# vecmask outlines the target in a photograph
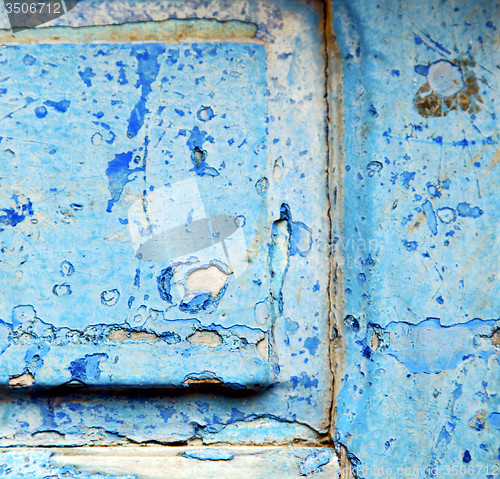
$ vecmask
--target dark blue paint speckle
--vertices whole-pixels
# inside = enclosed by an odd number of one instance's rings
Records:
[[[426,184],[427,188],[428,194],[434,197],[441,197],[441,193],[437,187],[433,184],[429,183]]]
[[[99,367],[102,360],[108,359],[108,355],[104,353],[97,354],[87,355],[86,354],[84,358],[80,358],[72,362],[68,368],[72,376],[72,378],[83,382],[90,379],[90,380],[99,379],[101,371]]]
[[[171,286],[171,281],[173,277],[174,273],[172,266],[161,271],[161,274],[157,278],[157,285],[160,296],[162,300],[172,303]]]
[[[55,102],[48,100],[43,103],[59,112],[64,113],[67,111],[70,105],[70,101],[68,100],[63,100],[59,102]]]
[[[377,118],[379,115],[376,109],[373,104],[370,104],[369,108],[368,109],[369,113],[373,116],[371,117]]]
[[[194,166],[190,171],[194,172],[199,176],[204,176],[206,175],[214,177],[219,175],[219,172],[214,168],[208,165],[206,161],[207,152],[201,148],[206,141],[213,143],[214,139],[205,132],[201,130],[196,126],[190,131],[190,135],[186,143],[191,151],[191,160]]]
[[[136,271],[134,279],[134,286],[138,288],[140,288],[140,272],[141,274],[140,268],[137,268]]]
[[[375,262],[370,253],[366,258],[361,260],[361,263],[362,267],[372,266],[375,265]]]
[[[123,68],[127,65],[124,65],[122,61],[118,61],[116,64],[119,68],[119,73],[118,82],[121,86],[122,85],[128,84],[128,81],[126,77],[125,68]]]
[[[453,394],[454,399],[457,399],[461,397],[463,390],[463,385],[458,383],[455,389],[452,394]]]
[[[403,172],[402,175],[402,183],[405,189],[409,189],[410,185],[410,182],[414,180],[416,173],[414,172]]]
[[[229,424],[230,423],[238,421],[243,421],[246,417],[246,415],[242,412],[240,411],[236,408],[232,408],[231,411],[231,419],[229,420]]]
[[[292,382],[293,386],[294,390],[295,389],[299,386],[301,386],[308,389],[311,388],[317,388],[319,384],[319,383],[318,379],[315,379],[311,380],[311,379],[305,372],[301,372],[301,374],[300,378],[296,376],[294,376],[290,377],[290,381]]]
[[[485,212],[478,207],[471,207],[469,203],[464,202],[458,204],[457,209],[458,215],[461,217],[466,217],[477,218],[483,214]]]
[[[123,189],[128,182],[133,181],[130,177],[131,174],[140,171],[144,171],[144,166],[134,168],[130,168],[130,163],[133,159],[134,155],[133,151],[128,152],[115,155],[115,159],[110,161],[106,170],[106,174],[109,179],[108,187],[111,194],[111,198],[108,203],[106,212],[111,212],[114,204],[120,199]]]
[[[47,114],[47,110],[44,106],[40,106],[34,109],[34,111],[36,116],[41,119],[45,117]]]
[[[349,315],[344,318],[344,323],[347,328],[352,328],[355,332],[359,332],[360,328],[359,322],[354,316],[350,315]]]
[[[427,65],[416,65],[414,68],[416,73],[421,74],[419,75],[427,76],[429,70],[429,66]]]
[[[33,56],[29,54],[26,54],[23,59],[23,63],[28,66],[29,66],[33,65],[36,61],[36,58]]]
[[[27,216],[33,216],[34,212],[33,210],[33,206],[30,200],[28,198],[27,203],[23,204],[18,204],[17,194],[13,198],[16,202],[17,206],[16,209],[10,208],[5,208],[0,210],[3,214],[0,213],[0,231],[4,231],[1,227],[2,225],[15,227],[20,223],[24,221]]]
[[[135,301],[135,297],[134,296],[130,296],[127,303],[129,310],[132,306],[134,301]]]
[[[208,135],[206,131],[200,130],[198,126],[196,126],[191,130],[189,131],[190,135],[186,143],[190,150],[193,151],[197,147],[201,149],[206,141],[213,143],[213,138]],[[180,130],[178,135],[186,135],[186,130]]]
[[[320,340],[316,337],[308,337],[304,342],[304,347],[309,350],[309,353],[314,356],[318,347],[320,343]]]
[[[83,82],[88,86],[86,87],[90,87],[92,86],[91,79],[96,76],[96,75],[90,67],[86,67],[86,68],[83,72],[81,71],[78,72],[79,76],[81,77]]]
[[[176,63],[177,63],[180,54],[179,49],[169,49],[167,53],[167,57],[166,64],[170,66]]]
[[[403,244],[406,249],[411,252],[416,251],[418,247],[418,243],[415,241],[411,241],[403,240]]]
[[[167,423],[170,418],[176,413],[175,408],[171,406],[167,406],[167,407],[160,405],[156,405],[157,408],[163,421]]]

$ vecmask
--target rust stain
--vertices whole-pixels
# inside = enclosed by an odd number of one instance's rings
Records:
[[[493,344],[496,348],[500,348],[500,329],[498,329],[492,334],[491,339]]]
[[[425,220],[425,216],[423,213],[419,213],[418,217],[417,215],[416,221],[413,225],[409,230],[410,233],[412,233],[421,226],[423,221]]]
[[[479,423],[485,423],[488,417],[488,415],[483,411],[478,411],[475,416],[470,419],[469,423],[471,428],[476,428],[476,424]]]
[[[345,446],[340,445],[340,456],[339,460],[340,470],[340,479],[355,479],[353,472],[353,467],[349,457],[348,452]]]
[[[480,111],[483,101],[479,93],[479,89],[478,80],[470,68],[475,66],[475,62],[467,61],[459,61],[455,64],[461,66],[464,76],[465,88],[453,96],[447,97],[441,97],[432,90],[427,82],[418,89],[414,102],[420,114],[424,117],[428,117],[432,116],[436,117],[447,116],[449,112],[461,110],[470,114]]]
[[[487,167],[485,173],[481,176],[484,177],[500,162],[500,150],[496,150],[496,151],[493,156],[491,161]]]

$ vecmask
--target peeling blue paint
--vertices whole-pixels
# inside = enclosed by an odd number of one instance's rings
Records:
[[[27,216],[33,216],[34,212],[33,209],[33,205],[29,198],[25,199],[24,201],[20,201],[18,196],[14,195],[12,198],[16,204],[16,208],[4,208],[0,209],[1,214],[0,212],[0,225],[9,226],[15,227],[26,219]],[[0,226],[0,232],[3,231],[2,227]]]
[[[183,455],[188,458],[195,459],[203,461],[229,461],[234,458],[234,454],[232,451],[216,448],[206,448],[202,449],[197,449],[187,450]]]
[[[458,203],[457,209],[458,215],[462,217],[466,217],[477,218],[483,214],[483,211],[478,207],[471,207],[469,203],[462,202],[464,203]]]
[[[332,452],[327,449],[325,450],[319,451],[309,454],[299,467],[299,473],[304,476],[307,476],[319,472],[320,468],[325,465],[329,463],[333,456]]]
[[[461,362],[477,355],[487,361],[490,356],[496,352],[491,343],[485,342],[485,346],[481,347],[475,344],[478,335],[485,337],[490,336],[496,320],[484,321],[476,319],[469,322],[451,326],[443,327],[438,319],[431,318],[414,325],[401,322],[388,324],[384,331],[389,334],[390,343],[383,352],[392,355],[402,362],[413,373],[438,373],[442,371],[453,369]],[[421,345],[425,344],[425,348]]]
[[[213,143],[214,139],[204,131],[200,130],[198,126],[196,126],[190,131],[190,135],[186,143],[191,152],[191,160],[194,165],[194,168],[190,170],[195,172],[198,176],[202,176],[206,175],[211,176],[218,176],[219,172],[214,168],[208,165],[209,164],[205,161],[207,154],[203,149],[203,146],[206,141]]]
[[[145,171],[145,166],[136,166],[134,163],[134,151],[130,151],[126,153],[116,154],[114,160],[109,161],[106,173],[109,179],[109,190],[112,197],[108,202],[107,212],[111,213],[113,206],[120,198],[124,188],[127,183],[134,180],[136,178],[131,177],[132,174]],[[142,158],[140,158],[136,161],[142,163]]]
[[[94,354],[90,355],[87,355],[83,358],[73,361],[68,368],[71,374],[72,378],[80,381],[85,382],[89,379],[98,379],[101,373],[99,366],[100,361],[103,361],[109,359],[108,355],[104,354]]]

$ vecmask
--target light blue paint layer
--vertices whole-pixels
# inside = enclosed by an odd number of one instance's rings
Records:
[[[1,176],[2,188],[0,226],[4,248],[0,259],[10,270],[5,288],[15,289],[16,298],[0,299],[4,355],[15,349],[8,340],[15,306],[22,306],[26,317],[15,316],[28,327],[66,338],[67,317],[56,304],[86,304],[86,308],[68,308],[78,323],[71,337],[76,339],[75,354],[63,362],[40,342],[19,346],[15,361],[9,362],[13,375],[33,370],[36,382],[47,371],[48,383],[75,375],[67,394],[54,402],[42,391],[4,391],[0,393],[2,415],[9,418],[1,440],[3,445],[32,443],[39,431],[58,431],[61,444],[72,445],[134,441],[179,442],[208,433],[213,441],[226,426],[268,420],[273,424],[272,440],[284,442],[305,436],[299,424],[323,434],[328,431],[331,392],[328,310],[328,237],[324,86],[323,13],[307,4],[279,0],[271,13],[263,5],[242,9],[236,4],[226,5],[214,14],[213,6],[197,5],[198,17],[238,18],[258,24],[257,42],[151,46],[149,54],[120,45],[45,47],[51,60],[45,66],[30,45],[0,53],[3,67],[37,79],[18,92],[13,75],[2,82],[0,110],[11,134],[2,135],[0,152],[14,167]],[[115,255],[128,258],[135,253],[128,238],[130,203],[159,190],[162,183],[180,180],[185,174],[196,180],[208,209],[235,216],[250,233],[245,237],[252,252],[250,271],[236,295],[228,287],[215,312],[188,314],[170,307],[177,302],[175,287],[159,290],[166,267],[114,261]],[[96,384],[115,372],[113,355],[99,344],[102,332],[111,325],[136,331],[146,326],[162,336],[159,346],[178,348],[195,329],[213,328],[223,339],[219,368],[223,375],[240,375],[253,372],[232,353],[245,340],[255,345],[274,323],[270,362],[275,380],[263,394],[241,391],[221,393],[128,388],[120,391],[72,388],[80,379]],[[187,4],[172,1],[125,9],[122,2],[111,0],[104,14],[100,6],[88,4],[55,22],[74,26],[144,21],[184,15]],[[145,340],[133,344],[141,353],[136,362],[132,354],[118,354],[131,363],[128,373],[144,378],[144,385],[156,385],[157,376],[168,377],[170,364],[154,364],[153,371],[145,374],[141,364],[151,347]],[[280,255],[272,245],[274,221],[280,220],[282,204],[289,208],[285,218],[285,250],[295,253]],[[229,68],[212,68],[210,51],[235,48]],[[300,17],[304,28],[284,37],[283,22],[287,10]],[[277,56],[276,70],[268,72],[265,53],[270,45]],[[237,208],[219,194],[231,187],[239,199]],[[74,241],[85,244],[85,260],[70,252]],[[45,99],[52,85],[69,75],[72,80]],[[276,158],[281,158],[282,180],[274,180],[273,169]],[[76,187],[60,181],[76,172],[82,176]],[[30,179],[19,194],[11,191],[21,177]],[[284,283],[274,280],[270,299],[270,271],[279,271]],[[43,247],[35,250],[38,229],[45,230]],[[37,273],[13,279],[11,269]],[[65,252],[56,258],[43,257],[45,250]],[[297,103],[305,116],[316,120],[306,123],[297,112]],[[91,296],[83,295],[81,285],[94,288]],[[76,147],[81,136],[88,140],[84,148]],[[211,107],[214,115],[201,113],[201,108]],[[81,50],[74,56],[63,54],[70,49]],[[75,233],[77,222],[87,234]],[[8,65],[10,55],[22,61]],[[280,261],[268,264],[269,253]],[[223,316],[224,301],[232,304]],[[31,158],[20,169],[20,158]],[[99,252],[89,246],[99,240]],[[115,283],[122,277],[125,289]],[[162,308],[147,307],[158,301]],[[156,54],[161,69],[156,72]],[[33,137],[44,141],[32,144]]]
[[[499,26],[496,21],[500,6],[489,0],[479,9],[467,2],[450,3],[362,0],[333,2],[333,26],[338,45],[343,77],[344,152],[342,230],[338,232],[337,252],[344,257],[342,289],[345,301],[344,365],[338,372],[335,439],[346,447],[358,478],[377,477],[390,467],[393,476],[445,477],[445,470],[436,475],[436,466],[473,466],[476,475],[481,465],[499,464],[498,431],[487,419],[498,412],[500,393],[498,387],[499,355],[490,338],[499,325],[498,200],[498,108],[495,92],[500,87],[494,58]]]
[[[223,351],[228,361],[207,349],[193,348],[181,340],[194,331],[192,320],[199,322],[201,327],[246,325],[250,333],[234,339],[242,345],[252,341],[252,330],[268,331],[271,325],[256,323],[252,306],[268,297],[267,278],[268,249],[262,242],[249,259],[246,251],[262,234],[265,224],[266,199],[253,184],[266,173],[267,116],[265,94],[266,50],[256,43],[210,43],[169,46],[156,43],[108,45],[49,45],[8,47],[3,51],[6,95],[16,113],[4,117],[3,144],[13,155],[6,166],[0,221],[4,264],[11,264],[13,251],[22,252],[23,259],[16,270],[6,269],[2,275],[4,300],[0,304],[0,318],[7,329],[2,331],[4,355],[0,357],[1,383],[28,371],[35,377],[35,386],[48,386],[76,380],[89,384],[169,386],[182,384],[190,375],[214,377],[229,385],[271,384],[272,369],[254,348],[236,351],[235,361],[245,363],[244,374],[230,365],[234,344]],[[182,286],[174,285],[195,268],[210,266],[198,253],[213,244],[201,240],[208,235],[218,235],[229,264],[236,253],[231,238],[241,230],[244,237],[238,248],[244,274],[234,273],[215,299],[205,291],[182,296]],[[152,346],[108,342],[109,326],[129,331],[144,331],[158,335],[159,343]],[[171,206],[165,218],[177,218],[179,232],[170,233],[152,215]],[[196,222],[211,218],[210,230],[194,232],[196,243],[180,252]],[[137,202],[145,208],[146,229],[131,210]],[[23,333],[30,333],[29,344],[38,349],[25,359]],[[206,120],[198,118],[200,108],[212,109]],[[187,201],[194,201],[190,214],[181,215]],[[152,240],[147,245],[133,236],[136,232]],[[19,308],[31,308],[24,322]],[[167,245],[163,257],[154,244]],[[180,270],[182,260],[188,265],[176,275],[165,272]],[[192,328],[183,334],[183,321]],[[86,358],[98,358],[92,366]],[[36,365],[30,365],[35,354],[38,359]],[[28,54],[35,61],[23,62]]]

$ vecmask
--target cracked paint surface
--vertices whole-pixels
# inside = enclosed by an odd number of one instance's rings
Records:
[[[265,171],[266,152],[265,49],[261,44],[210,43],[169,46],[157,43],[106,45],[29,45],[6,47],[2,53],[7,78],[3,83],[11,110],[4,119],[3,146],[14,154],[5,167],[3,203],[14,207],[3,208],[2,235],[4,297],[0,314],[3,322],[4,350],[0,362],[5,378],[28,372],[35,377],[34,386],[52,386],[75,380],[88,384],[133,385],[180,385],[191,374],[220,378],[224,383],[244,386],[272,384],[272,367],[248,343],[256,344],[273,325],[273,317],[265,324],[256,323],[252,307],[268,296],[267,245],[259,238],[265,226],[266,200],[253,185]],[[181,330],[196,320],[202,328],[243,326],[234,332],[235,340],[223,353],[247,365],[238,372],[216,354],[208,354],[208,363],[199,348],[185,347]],[[215,260],[229,277],[226,285],[216,295],[202,289],[181,293],[182,268],[192,272],[205,268]],[[126,341],[109,341],[109,328],[157,334],[158,343],[125,345]],[[204,125],[195,113],[210,102],[217,113]],[[196,151],[208,158],[198,161],[194,174],[205,178],[195,181],[191,162]],[[73,84],[74,92],[59,93],[58,85]],[[16,134],[22,129],[27,138],[37,138],[36,142],[18,140]],[[204,215],[211,211],[209,228],[203,229]],[[253,254],[245,256],[245,240],[254,248]],[[21,170],[22,158],[37,158]],[[210,235],[223,234],[213,248]],[[134,253],[129,236],[142,247]],[[38,114],[39,105],[48,105],[43,114]],[[63,145],[79,145],[74,150]],[[109,91],[109,100],[101,99]]]
[[[499,328],[498,311],[498,154],[497,101],[498,82],[496,57],[498,5],[493,1],[478,5],[467,2],[375,2],[365,0],[354,2],[334,2],[332,22],[338,44],[338,60],[343,78],[344,155],[337,167],[343,183],[342,226],[336,229],[336,254],[342,263],[343,281],[338,283],[338,298],[345,302],[340,326],[345,354],[337,370],[334,439],[345,446],[360,478],[375,477],[389,467],[399,477],[446,477],[443,469],[436,474],[436,466],[457,465],[462,477],[492,477],[500,461],[498,421],[500,356],[494,333]]]
[[[337,326],[343,356],[337,365],[333,439],[344,447],[359,477],[372,477],[367,468],[434,468],[439,465],[492,466],[499,463],[500,369],[498,346],[497,161],[495,46],[498,39],[495,4],[411,2],[359,2],[334,2],[331,21],[338,49],[331,60],[340,63],[343,103],[331,101],[329,112],[334,129],[343,127],[341,154],[332,154],[333,174],[342,177],[330,199],[341,208],[332,243],[343,274],[334,271],[334,302],[343,303]],[[254,242],[246,245],[253,259],[263,245],[259,274],[252,278],[251,291],[266,287],[266,294],[251,300],[244,316],[222,318],[198,312],[219,293],[212,289],[196,303],[184,302],[193,312],[177,321],[169,305],[174,305],[173,271],[166,263],[147,279],[139,262],[126,272],[130,293],[112,284],[99,290],[91,307],[107,312],[108,321],[84,321],[69,332],[64,317],[55,322],[33,301],[14,301],[2,315],[2,356],[16,353],[3,374],[5,385],[24,386],[41,381],[46,367],[48,384],[71,383],[50,393],[28,387],[0,392],[1,445],[108,445],[158,442],[168,444],[200,440],[207,444],[273,444],[300,440],[318,444],[329,430],[330,398],[328,303],[328,199],[326,195],[326,160],[322,12],[306,2],[236,3],[213,2],[197,5],[196,16],[238,21],[235,48],[255,47],[265,57],[264,106],[258,128],[265,142],[224,144],[225,149],[265,145],[255,156],[264,158],[248,182],[255,197],[248,214],[227,210],[244,228],[255,223]],[[175,2],[135,3],[133,12],[114,2],[89,2],[54,23],[81,27],[74,38],[101,40],[106,35],[129,35],[138,25],[150,47],[122,44],[112,73],[103,66],[106,54],[80,60],[73,72],[80,92],[113,81],[129,94],[118,119],[106,121],[113,107],[96,109],[88,122],[82,109],[74,112],[73,83],[55,97],[8,91],[4,80],[0,86],[5,122],[16,122],[30,111],[30,125],[72,115],[95,147],[108,152],[95,175],[102,183],[103,199],[95,204],[118,219],[103,244],[128,242],[128,199],[143,197],[162,127],[150,101],[160,92],[161,69],[181,62],[181,52],[195,51],[191,42],[178,44],[197,23],[175,25],[164,45],[152,34],[154,22],[192,16],[192,6]],[[227,140],[226,132],[215,134],[209,128],[221,119],[219,105],[204,97],[190,109],[174,104],[168,120],[187,123],[169,155],[182,151],[183,168],[201,185],[220,180],[237,159],[234,155],[222,164],[218,141]],[[2,175],[1,234],[11,242],[12,232],[35,228],[45,207],[53,228],[63,228],[88,213],[85,201],[68,196],[62,209],[53,184],[41,199],[31,193],[42,175],[36,169],[23,184],[23,191],[9,191],[9,175]],[[73,299],[81,292],[73,285],[81,264],[62,257],[49,265],[56,282],[37,275],[29,287],[46,284],[46,296],[55,304]],[[117,348],[147,362],[128,375],[147,389],[107,389]],[[267,387],[257,392],[239,387],[252,385],[240,375],[241,355],[252,344],[248,359],[260,361]],[[332,456],[325,450],[306,454],[295,472],[314,475]],[[34,47],[13,47],[24,67],[36,69],[44,80],[53,67],[37,63]],[[24,280],[14,273],[30,267],[30,255],[21,245],[8,253],[11,279]],[[27,135],[16,138],[37,165],[45,155],[57,155],[57,146],[27,145]],[[2,164],[14,165],[20,155],[11,135],[2,134]],[[179,361],[167,362],[171,351],[195,353],[194,364],[207,366],[183,371]],[[229,46],[206,25],[196,48]],[[131,324],[128,317],[111,318],[113,308],[130,310],[155,326]],[[51,358],[53,341],[67,341],[68,352]],[[91,24],[124,24],[124,29],[103,27],[95,38]],[[108,100],[109,93],[92,96],[96,104]],[[73,146],[76,163],[89,161]],[[149,307],[153,291],[162,308]],[[110,264],[109,271],[125,274],[121,265]],[[161,353],[163,369],[154,360],[153,350]],[[151,282],[149,298],[137,293]],[[183,384],[191,387],[171,390],[156,388]],[[228,299],[229,285],[215,311]],[[191,90],[207,92],[202,81]],[[100,387],[74,388],[83,382]],[[71,169],[66,163],[54,177]],[[181,165],[177,156],[169,165]],[[34,243],[24,234],[21,242]]]
[[[3,384],[22,389],[0,392],[2,419],[1,445],[96,445],[159,442],[167,444],[200,439],[208,443],[285,443],[293,440],[317,442],[328,432],[332,396],[328,333],[329,229],[326,167],[327,163],[323,15],[320,5],[284,1],[260,4],[210,2],[197,7],[195,15],[224,21],[227,42],[204,21],[190,22],[181,35],[173,33],[163,42],[153,35],[156,21],[192,17],[192,6],[178,2],[136,3],[127,11],[125,2],[80,4],[53,24],[74,26],[75,39],[93,38],[91,25],[99,24],[94,44],[25,45],[10,38],[0,57],[11,74],[1,85],[4,124],[0,154],[5,157],[0,218],[4,291],[1,301],[2,338],[1,373]],[[150,243],[155,241],[150,199],[175,200],[161,190],[188,178],[196,181],[210,227],[220,226],[211,245],[224,253],[225,232],[245,231],[246,268],[238,278],[221,261],[169,263],[133,247],[130,218]],[[221,288],[208,287],[195,297],[179,295],[179,285],[192,294],[194,285],[207,285],[203,275],[210,270]],[[131,33],[130,20],[143,31],[138,43],[111,43]],[[194,206],[186,212],[185,222],[192,228],[206,225]],[[129,215],[130,207],[139,199],[144,216]],[[228,217],[236,226],[229,231],[223,224]],[[19,72],[37,80],[25,84]],[[61,386],[49,393],[38,386]],[[195,39],[197,24],[202,40]]]
[[[367,469],[413,470],[448,465],[487,467],[499,464],[500,392],[496,183],[498,163],[496,52],[498,5],[485,3],[382,2],[359,0],[334,2],[330,24],[337,44],[329,60],[339,65],[341,95],[331,99],[329,114],[333,128],[343,132],[332,155],[333,205],[339,205],[332,244],[340,269],[333,272],[335,302],[342,306],[336,321],[341,354],[335,356],[336,391],[332,437],[343,446],[359,477],[374,477]],[[44,367],[68,386],[49,392],[28,388],[0,392],[1,445],[103,445],[200,440],[205,444],[277,444],[297,439],[318,444],[329,430],[331,382],[328,355],[328,199],[326,195],[326,160],[322,12],[306,2],[236,3],[198,4],[196,16],[239,21],[237,49],[253,46],[265,56],[263,124],[258,124],[265,146],[256,153],[264,159],[248,182],[255,200],[247,214],[227,210],[244,226],[258,223],[249,255],[257,258],[260,244],[265,252],[250,290],[266,289],[266,294],[252,300],[243,320],[198,314],[205,302],[217,297],[216,287],[190,306],[190,316],[174,322],[174,271],[165,264],[148,279],[138,262],[126,274],[134,295],[111,284],[99,291],[94,304],[97,310],[134,309],[135,316],[170,327],[137,327],[125,319],[83,323],[68,336],[63,319],[53,323],[34,302],[14,302],[3,317],[2,356],[17,351],[16,369],[4,372],[4,382],[23,387],[41,380]],[[110,109],[98,109],[89,124],[91,144],[109,152],[96,177],[103,181],[103,201],[97,203],[110,215],[120,215],[106,242],[127,242],[116,232],[128,230],[127,197],[142,197],[155,146],[167,124],[154,123],[150,101],[159,91],[162,68],[180,63],[181,53],[195,48],[190,44],[174,44],[189,35],[177,23],[167,41],[141,49],[120,44],[123,56],[105,79],[104,54],[79,62],[74,76],[82,92],[110,80],[131,93],[117,128],[103,117]],[[172,105],[169,121],[190,122],[169,154],[183,151],[183,166],[201,186],[220,180],[237,158],[222,159],[214,152],[225,132],[214,134],[209,127],[221,119],[220,106],[205,97],[190,109]],[[123,35],[131,35],[130,22],[192,17],[192,7],[174,2],[135,3],[133,12],[112,2],[90,2],[54,23],[82,27],[74,38],[94,38],[90,24],[124,24]],[[208,366],[183,374],[178,361],[168,367],[159,386],[190,384],[188,389],[155,389],[161,369],[149,362],[154,374],[138,369],[134,380],[148,389],[73,388],[77,384],[109,385],[114,348],[131,351],[130,357],[152,358],[152,348],[168,358],[171,351],[198,353],[192,364],[207,360]],[[33,124],[75,113],[73,97],[36,99],[35,93],[11,96],[2,82],[0,89],[6,122],[31,112]],[[36,226],[41,207],[26,181],[24,189],[2,196],[0,223],[2,236]],[[68,301],[80,294],[74,286],[80,264],[63,257],[50,266],[57,279],[45,288],[51,301]],[[252,347],[248,355],[266,368],[267,387],[258,392],[242,388],[240,352]],[[51,210],[63,228],[86,210],[84,201],[68,197],[64,209],[54,203]],[[303,475],[315,474],[332,456],[324,450],[305,455],[296,472]],[[51,342],[59,339],[75,345],[79,353],[50,363]],[[9,252],[12,270],[29,268],[30,256],[20,247]],[[36,46],[18,60],[46,77],[51,67],[37,64]],[[15,164],[18,151],[3,134],[2,164]],[[150,299],[136,293],[149,282],[162,308],[148,307]],[[202,29],[211,47],[225,48],[209,25]],[[214,447],[195,460],[212,463],[221,458]],[[48,211],[59,195],[49,189],[43,199]],[[154,40],[152,25],[143,24],[141,39]],[[242,139],[224,148],[250,148]],[[96,35],[120,34],[115,26]],[[214,311],[219,311],[228,297],[229,287]],[[139,143],[131,148],[115,148],[126,141]],[[2,176],[2,194],[8,190],[8,177]],[[206,91],[201,81],[192,91]],[[32,157],[41,158],[44,145]],[[38,276],[32,287],[46,281]]]

